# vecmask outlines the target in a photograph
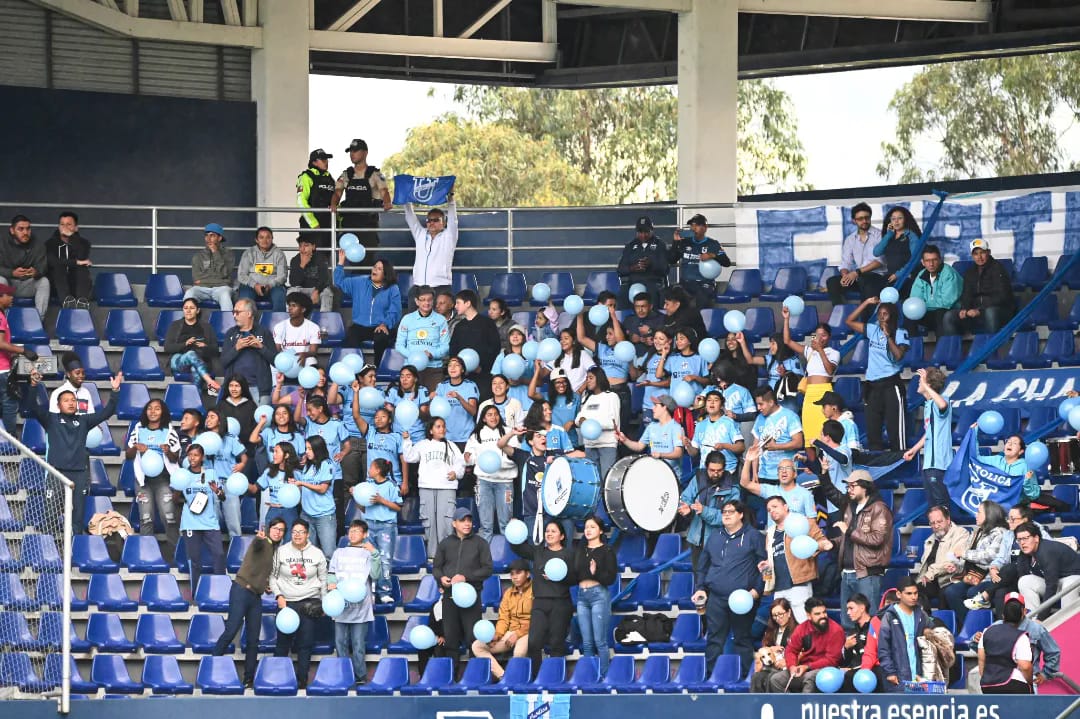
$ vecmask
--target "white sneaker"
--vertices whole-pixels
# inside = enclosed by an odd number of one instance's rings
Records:
[[[383,604],[393,604],[395,599],[390,595],[383,595],[379,597],[379,602]]]

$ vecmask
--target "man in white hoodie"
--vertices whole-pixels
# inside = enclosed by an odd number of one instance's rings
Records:
[[[258,228],[254,245],[246,249],[241,256],[237,273],[239,285],[237,296],[255,301],[270,300],[273,312],[285,312],[286,285],[289,265],[284,252],[273,243],[273,231],[268,227],[263,226]]]
[[[291,528],[291,542],[281,544],[275,552],[273,564],[269,579],[270,592],[275,596],[278,609],[291,608],[299,614],[300,622],[298,629],[292,635],[278,631],[274,657],[287,657],[295,647],[297,654],[296,676],[299,688],[306,688],[314,639],[315,625],[314,614],[325,591],[327,576],[327,560],[322,551],[309,541],[309,524],[303,520],[295,520]]]
[[[371,578],[380,574],[382,562],[378,549],[368,540],[368,525],[363,519],[351,521],[348,532],[348,546],[336,549],[330,559],[327,589],[332,590],[345,580],[352,579],[362,581],[367,591],[362,601],[355,603],[346,603],[344,611],[335,618],[335,646],[338,657],[350,657],[357,683],[365,684],[367,672],[365,658],[367,633],[374,619]]]

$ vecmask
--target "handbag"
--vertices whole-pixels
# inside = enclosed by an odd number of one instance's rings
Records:
[[[796,390],[800,393],[805,394],[808,386],[808,378],[804,375],[799,382]]]
[[[964,566],[962,579],[963,583],[971,586],[975,586],[981,583],[988,574],[987,570],[971,562],[965,562]]]

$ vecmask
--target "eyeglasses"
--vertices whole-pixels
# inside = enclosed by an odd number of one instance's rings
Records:
[[[737,514],[738,513],[736,510],[732,509],[722,509],[722,514],[725,515]]]
[[[1033,539],[1033,536],[1030,535],[1022,536],[1017,535],[1015,538],[1017,542],[1022,542],[1029,541]]]
[[[297,530],[293,529],[291,533],[293,535],[304,535],[308,534],[307,530]]]
[[[247,311],[248,310],[237,309],[232,310],[232,314],[236,315],[241,314]]]
[[[771,617],[778,620],[790,614],[786,611],[782,610],[771,614]]]
[[[440,218],[427,218],[425,222],[429,224],[441,222],[443,220]]]
[[[860,215],[854,217],[854,220],[858,222],[859,221],[869,221],[872,217],[868,215]]]

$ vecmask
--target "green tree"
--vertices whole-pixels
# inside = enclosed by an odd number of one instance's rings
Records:
[[[467,207],[556,206],[596,204],[599,198],[594,183],[562,159],[552,141],[533,138],[505,125],[472,122],[450,115],[432,123],[410,129],[403,150],[385,159],[383,164],[387,176],[400,173],[425,176],[456,175],[458,191],[454,193],[458,202]]]
[[[738,109],[737,186],[740,194],[752,194],[761,190],[776,191],[793,191],[811,189],[805,181],[807,162],[803,147],[799,139],[796,114],[789,96],[769,82],[756,80],[738,82]]]
[[[881,177],[893,181],[912,182],[1030,174],[1057,171],[1069,165],[1060,142],[1064,124],[1077,118],[1080,107],[1080,54],[1060,53],[939,64],[925,68],[896,92],[889,106],[897,120],[894,140],[882,142],[883,157],[876,170]]]

